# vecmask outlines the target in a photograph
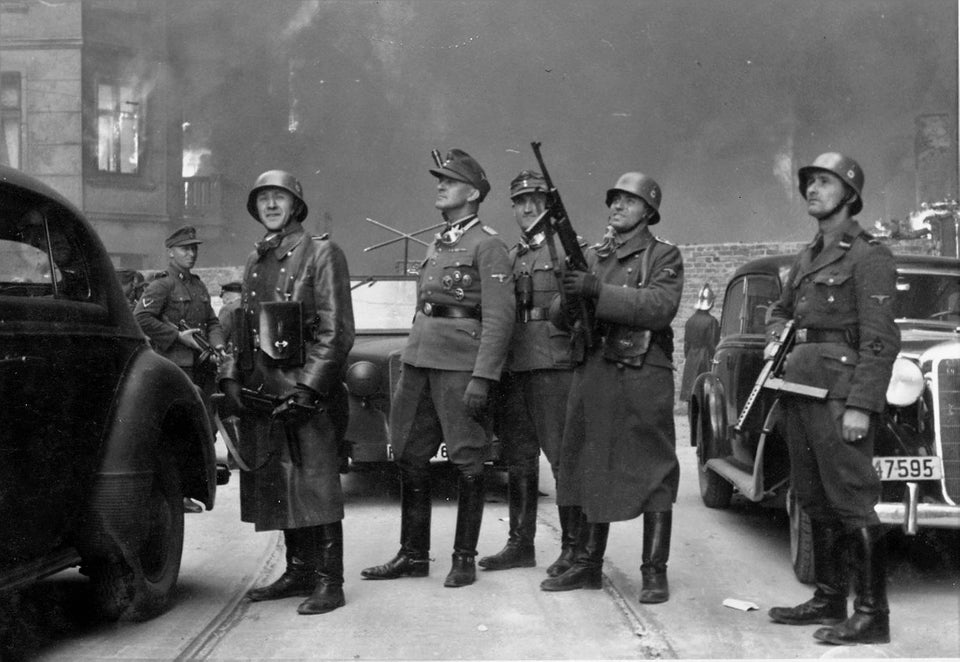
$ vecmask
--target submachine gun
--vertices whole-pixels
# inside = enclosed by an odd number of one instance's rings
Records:
[[[196,365],[200,366],[212,359],[214,363],[219,364],[227,358],[224,350],[212,346],[202,331],[189,326],[187,322],[181,319],[177,326],[180,331],[198,330],[198,332],[193,334],[193,339],[201,350],[196,360]]]
[[[785,392],[821,400],[825,399],[829,393],[827,389],[784,381],[781,376],[786,358],[796,339],[795,321],[789,319],[778,338],[774,342],[774,351],[772,356],[767,359],[746,401],[734,428],[738,432],[742,432],[746,421],[754,406],[759,393],[764,389],[771,390],[778,393]],[[769,432],[765,427],[764,432]]]
[[[567,301],[562,284],[562,270],[554,242],[554,236],[558,237],[565,253],[565,267],[571,270],[588,271],[589,267],[558,190],[554,185],[544,161],[540,149],[541,143],[534,141],[531,146],[548,189],[546,193],[546,209],[525,233],[531,237],[542,231],[546,234],[546,240],[558,285],[559,293],[565,310]],[[589,302],[581,298],[579,314],[584,343],[588,349],[593,346],[593,312]]]

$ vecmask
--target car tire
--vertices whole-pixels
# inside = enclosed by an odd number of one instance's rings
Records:
[[[183,500],[178,472],[171,458],[160,457],[149,497],[149,531],[140,550],[123,550],[123,554],[116,559],[104,560],[91,564],[89,570],[95,600],[102,616],[108,620],[144,621],[161,613],[166,609],[179,574],[184,538]]]
[[[791,488],[787,494],[787,506],[789,521],[791,559],[795,575],[800,582],[810,584],[815,581],[814,568],[814,558],[812,528],[810,517],[799,504],[794,492]]]
[[[716,420],[721,403],[717,402],[716,394],[710,389],[703,389],[703,399],[697,407],[691,431],[695,438],[698,462],[698,479],[701,499],[706,507],[716,509],[724,509],[729,507],[733,493],[733,485],[706,466],[708,460],[717,457],[724,457],[726,454],[723,441],[720,437],[724,428],[723,422]]]

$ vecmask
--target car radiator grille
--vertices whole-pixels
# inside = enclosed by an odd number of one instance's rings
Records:
[[[933,387],[937,396],[935,420],[937,437],[940,441],[943,467],[945,493],[954,504],[960,504],[960,357],[948,357],[934,362],[933,371],[935,378]]]

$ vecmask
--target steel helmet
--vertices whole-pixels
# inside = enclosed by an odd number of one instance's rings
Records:
[[[715,295],[708,282],[702,286],[699,292],[696,307],[697,310],[709,310],[714,306],[715,300]]]
[[[300,212],[294,216],[294,220],[301,221],[307,216],[308,209],[303,197],[303,191],[300,183],[291,173],[281,170],[269,170],[258,176],[248,196],[247,209],[250,214],[255,220],[260,221],[256,203],[257,194],[261,189],[271,187],[279,188],[291,193],[300,204]]]
[[[805,199],[809,178],[814,171],[824,171],[832,173],[838,177],[857,194],[857,200],[850,204],[851,215],[857,215],[862,209],[862,191],[864,183],[864,176],[862,168],[854,159],[836,152],[828,152],[818,156],[811,165],[802,167],[798,171],[800,193]]]
[[[606,190],[606,207],[610,205],[616,191],[621,191],[629,193],[642,199],[653,208],[656,213],[648,224],[652,225],[658,223],[660,219],[659,211],[660,201],[662,196],[660,187],[653,179],[639,172],[627,172],[620,176],[613,188]]]

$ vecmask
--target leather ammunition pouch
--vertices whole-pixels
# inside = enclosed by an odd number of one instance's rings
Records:
[[[260,307],[258,331],[257,337],[258,347],[263,354],[267,365],[278,367],[299,367],[305,364],[305,347],[303,335],[303,302],[283,301],[281,302],[263,302]]]
[[[603,338],[602,355],[604,359],[614,362],[641,368],[645,356],[649,348],[652,337],[652,331],[645,329],[639,329],[618,325],[611,325]]]

